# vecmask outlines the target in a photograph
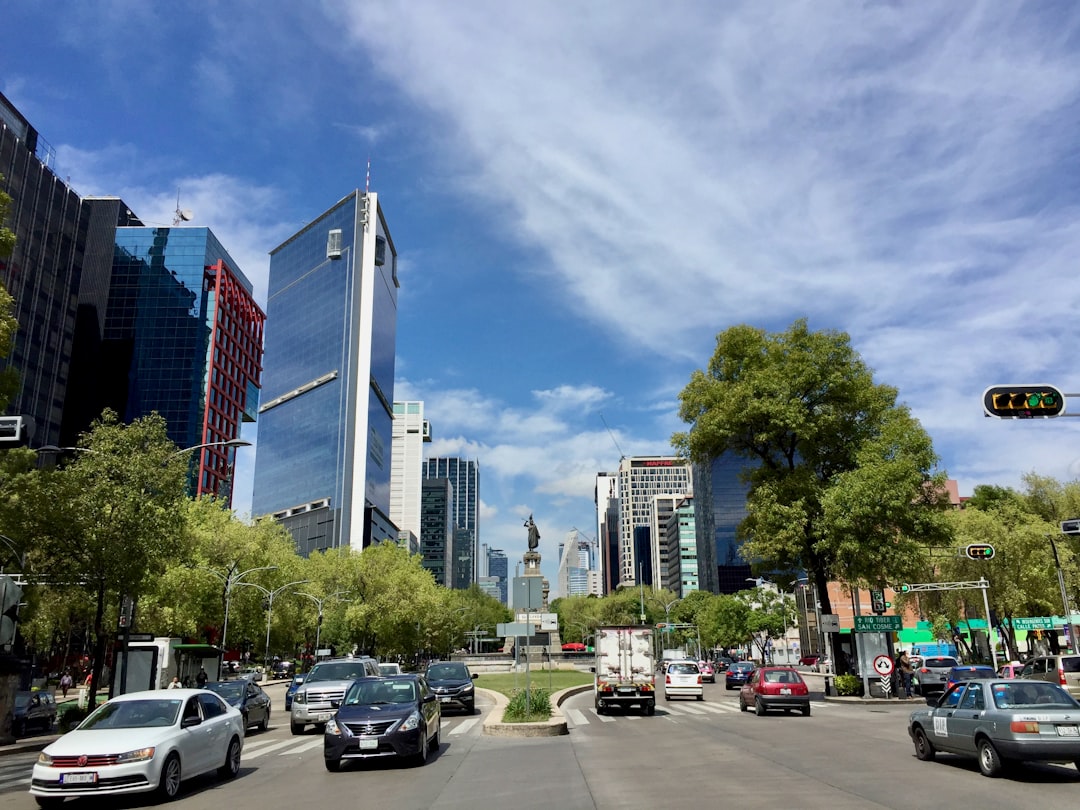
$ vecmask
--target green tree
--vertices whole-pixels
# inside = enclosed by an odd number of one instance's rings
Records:
[[[939,542],[949,529],[941,515],[945,496],[944,473],[934,473],[937,461],[927,434],[904,406],[897,405],[895,388],[874,382],[872,373],[851,346],[846,333],[809,330],[805,320],[798,320],[784,333],[771,334],[743,324],[721,332],[707,370],[695,371],[680,397],[680,417],[692,427],[673,436],[672,442],[684,457],[702,464],[728,453],[750,460],[748,514],[739,530],[743,556],[775,571],[806,570],[818,587],[824,613],[832,612],[826,584],[833,579],[876,585],[917,567],[916,561],[925,557],[924,544]]]
[[[107,610],[112,617],[123,596],[137,600],[166,569],[169,562],[185,556],[184,514],[186,463],[167,436],[165,421],[157,414],[135,420],[130,426],[120,423],[116,415],[108,410],[79,441],[84,451],[62,467],[23,478],[19,491],[13,494],[18,502],[19,532],[31,543],[30,563],[36,575],[57,586],[83,590],[94,597],[93,631],[96,642],[91,698],[98,688],[111,629],[105,624]]]

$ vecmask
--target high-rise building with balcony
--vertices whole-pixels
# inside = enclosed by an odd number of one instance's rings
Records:
[[[256,516],[270,515],[289,529],[301,554],[345,546],[360,549],[372,543],[398,539],[398,530],[389,517],[398,282],[395,249],[376,193],[353,191],[271,251],[263,387],[252,509]]]
[[[654,497],[658,495],[692,495],[691,467],[685,460],[675,457],[646,456],[642,457],[628,457],[621,460],[618,473],[620,564],[620,586],[638,585],[639,569],[646,584],[658,584],[655,578],[658,574],[650,557]]]
[[[420,498],[423,467],[423,445],[432,439],[430,423],[424,418],[424,404],[421,400],[393,403],[392,450],[390,492],[390,518],[400,531],[409,531],[418,537],[420,520]]]

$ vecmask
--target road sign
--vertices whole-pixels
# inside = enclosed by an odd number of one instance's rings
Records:
[[[838,633],[840,630],[838,614],[821,614],[821,631],[824,633]]]
[[[1026,618],[1013,618],[1011,622],[1013,630],[1024,631],[1042,629],[1044,630],[1053,629],[1055,625],[1053,619],[1049,617],[1028,617]]]
[[[984,411],[987,416],[1002,418],[1045,418],[1056,417],[1065,413],[1065,397],[1057,387],[1044,384],[995,385],[985,390],[983,397]]]
[[[1069,519],[1061,522],[1061,532],[1065,534],[1080,534],[1080,519]]]
[[[877,655],[873,661],[873,667],[880,676],[888,676],[892,674],[894,666],[892,659],[887,655]]]
[[[882,616],[873,615],[869,616],[856,616],[854,620],[854,628],[855,632],[892,632],[901,630],[903,627],[902,617],[893,615],[886,615]]]
[[[496,631],[496,635],[500,637],[521,636],[528,636],[532,634],[534,629],[532,624],[521,622],[516,623],[497,623]]]

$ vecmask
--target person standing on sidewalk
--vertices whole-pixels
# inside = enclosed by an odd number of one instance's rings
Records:
[[[69,690],[73,685],[73,679],[70,673],[66,669],[60,679],[59,685],[62,692],[62,696],[66,699]]]
[[[909,699],[913,697],[912,690],[912,683],[914,670],[909,656],[905,649],[900,655],[897,662],[899,666],[901,682],[905,698]]]

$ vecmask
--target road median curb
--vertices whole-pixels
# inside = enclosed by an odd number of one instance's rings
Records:
[[[495,708],[490,712],[483,725],[483,733],[490,736],[507,737],[548,737],[565,735],[569,733],[566,721],[560,706],[568,697],[594,688],[590,683],[561,690],[551,695],[552,715],[548,720],[540,722],[508,723],[503,721],[503,715],[509,700],[505,694],[487,689],[477,689],[495,701]]]

